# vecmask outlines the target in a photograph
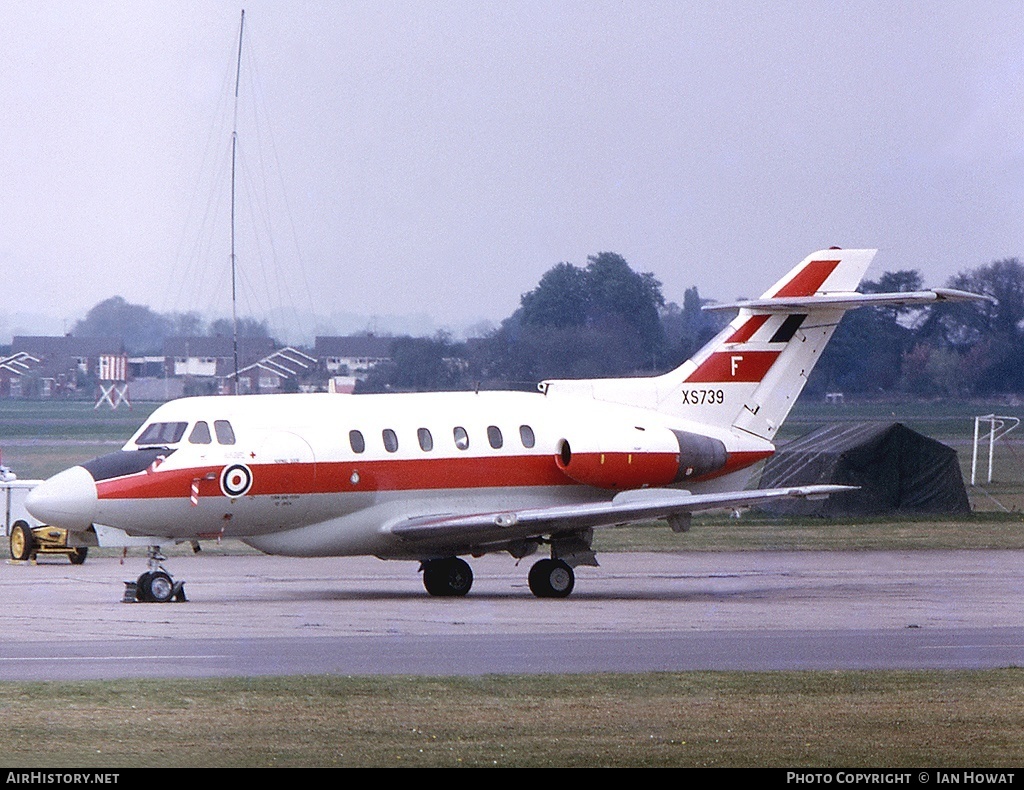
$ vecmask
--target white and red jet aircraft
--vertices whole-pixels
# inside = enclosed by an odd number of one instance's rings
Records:
[[[650,378],[544,381],[537,392],[469,392],[346,396],[319,394],[184,398],[161,406],[121,450],[59,473],[31,491],[25,507],[41,522],[68,529],[77,544],[97,545],[95,525],[111,526],[158,543],[233,537],[268,553],[302,556],[363,555],[420,561],[426,591],[437,596],[465,595],[471,587],[472,571],[462,556],[504,551],[520,559],[547,545],[551,555],[533,564],[528,585],[538,597],[565,597],[574,589],[574,566],[597,564],[590,544],[594,528],[665,518],[676,532],[686,530],[694,511],[748,506],[778,498],[826,496],[843,486],[812,486],[767,490],[744,490],[754,466],[774,452],[773,439],[845,310],[865,305],[898,305],[981,298],[952,290],[867,295],[854,292],[876,251],[831,249],[812,254],[756,300],[715,307],[738,309],[738,315],[716,338],[678,369]],[[139,600],[167,601],[182,590],[161,565],[156,545],[135,592]]]

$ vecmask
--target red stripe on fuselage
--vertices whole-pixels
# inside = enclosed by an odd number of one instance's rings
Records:
[[[522,488],[579,484],[559,469],[554,455],[531,455],[527,456],[472,457],[395,460],[388,459],[321,463],[252,464],[253,484],[245,496],[321,494],[382,491],[434,490],[485,488]],[[100,481],[96,485],[99,500],[186,498],[191,496],[193,482],[198,480],[200,502],[210,497],[221,497],[219,478],[222,466],[206,466],[197,468],[162,470]],[[755,463],[771,453],[731,452],[725,467],[709,475],[691,480],[710,479]],[[600,453],[574,454],[574,460],[600,466]],[[636,469],[643,469],[643,454],[633,454]],[[661,466],[665,454],[653,454]]]
[[[557,467],[554,456],[457,457],[407,460],[388,459],[323,463],[252,464],[253,482],[246,496],[401,490],[547,486],[573,483]],[[98,499],[142,499],[189,496],[193,481],[199,480],[201,498],[214,495],[221,496],[219,477],[222,466],[172,470],[167,469],[97,482]]]
[[[802,270],[774,294],[772,298],[807,296],[813,295],[841,262],[837,260],[822,260],[809,262]]]

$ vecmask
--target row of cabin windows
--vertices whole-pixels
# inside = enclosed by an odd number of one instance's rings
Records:
[[[136,445],[167,445],[179,443],[188,427],[188,422],[151,423],[138,438]],[[235,437],[231,424],[225,420],[215,420],[213,436],[206,421],[197,421],[188,436],[189,444],[212,444],[214,434],[219,445],[235,445]],[[417,431],[417,440],[422,451],[429,452],[434,449],[434,440],[429,429],[420,427]],[[469,435],[464,427],[456,426],[453,430],[453,438],[456,449],[467,450],[470,445]],[[383,429],[382,439],[385,449],[391,453],[397,452],[399,446],[397,433],[391,429]],[[486,430],[489,446],[494,449],[500,449],[504,442],[502,432],[497,426],[491,425]],[[529,449],[535,447],[535,434],[530,426],[524,424],[519,427],[520,440],[524,448]],[[350,445],[354,453],[363,453],[367,445],[361,431],[353,430],[349,432]]]
[[[391,429],[383,429],[382,434],[382,440],[385,450],[390,453],[397,452],[399,446],[398,437],[395,431]],[[453,438],[456,449],[467,450],[470,445],[469,435],[465,428],[457,425],[453,430]],[[420,427],[417,431],[417,438],[420,448],[425,452],[430,452],[434,447],[434,439],[429,429]],[[353,452],[358,454],[364,452],[366,448],[365,438],[360,430],[350,430],[349,435],[350,445]],[[488,444],[494,449],[500,449],[504,442],[501,430],[496,426],[491,425],[487,427]],[[535,435],[530,425],[520,425],[519,430],[520,439],[523,447],[529,449],[535,446]]]
[[[188,422],[159,422],[149,424],[136,441],[136,445],[168,445],[177,443],[184,437]],[[189,444],[211,444],[213,440],[209,425],[206,421],[197,421],[188,436]],[[217,443],[223,445],[235,445],[235,436],[230,422],[223,420],[215,420],[213,433],[216,437]]]

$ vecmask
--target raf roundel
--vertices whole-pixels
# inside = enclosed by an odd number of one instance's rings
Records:
[[[244,496],[251,487],[253,479],[251,470],[245,464],[234,464],[224,468],[220,477],[220,483],[221,489],[225,496],[234,498]]]

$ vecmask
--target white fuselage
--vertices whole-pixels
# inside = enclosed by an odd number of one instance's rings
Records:
[[[103,467],[103,458],[85,465],[95,479],[96,500],[80,519],[122,529],[132,535],[185,539],[238,537],[267,552],[300,555],[356,555],[401,556],[488,550],[488,546],[409,546],[390,534],[389,526],[412,516],[476,513],[603,501],[622,490],[652,486],[681,486],[696,492],[735,488],[752,464],[771,453],[770,444],[651,411],[586,399],[519,392],[468,392],[350,396],[327,394],[186,398],[158,407],[144,427]],[[709,472],[685,466],[677,433],[720,441],[728,457]],[[138,455],[146,468],[130,470],[117,465]]]

